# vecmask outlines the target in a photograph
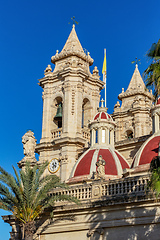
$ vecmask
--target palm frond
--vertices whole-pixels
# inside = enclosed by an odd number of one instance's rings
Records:
[[[78,203],[78,200],[68,195],[58,194],[60,195],[49,194],[52,190],[58,187],[64,189],[69,187],[65,184],[60,182],[60,178],[55,175],[44,175],[44,172],[48,164],[47,162],[39,166],[30,167],[30,163],[26,163],[25,170],[20,170],[19,174],[13,166],[15,177],[14,177],[3,169],[4,168],[0,167],[0,208],[12,212],[17,219],[25,224],[29,222],[34,221],[47,207],[54,206],[54,202],[58,200],[63,202],[64,200],[73,202]]]

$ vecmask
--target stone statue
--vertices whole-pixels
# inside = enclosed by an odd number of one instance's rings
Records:
[[[34,158],[35,158],[35,154],[36,140],[34,136],[34,133],[30,130],[26,132],[22,138],[22,140],[24,152],[25,157]]]
[[[105,179],[105,167],[106,163],[104,159],[103,159],[101,155],[99,155],[99,158],[97,162],[96,161],[97,170],[95,174],[94,175],[94,179]]]
[[[22,139],[24,154],[25,155],[23,159],[20,161],[18,163],[19,168],[23,168],[21,169],[23,170],[27,161],[30,162],[31,166],[34,166],[37,162],[37,161],[35,157],[35,149],[37,140],[35,139],[34,134],[31,130],[30,130],[26,132],[22,138]]]

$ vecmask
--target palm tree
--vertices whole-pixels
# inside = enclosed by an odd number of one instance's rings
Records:
[[[25,170],[19,170],[19,174],[13,166],[15,177],[11,174],[6,171],[0,166],[0,208],[8,211],[12,213],[19,222],[19,224],[22,230],[22,239],[29,240],[33,240],[33,235],[35,231],[35,224],[36,220],[45,209],[54,205],[55,200],[65,200],[77,202],[78,200],[67,195],[57,195],[53,196],[52,194],[48,194],[48,192],[57,187],[65,188],[68,186],[65,184],[60,182],[60,179],[55,175],[43,175],[47,165],[47,162],[38,168],[38,166],[31,167],[29,163],[26,163]]]
[[[150,178],[148,184],[148,186],[147,187],[152,191],[156,198],[158,198],[158,197],[160,194],[160,157],[158,156],[154,158],[153,158],[150,165],[150,171],[151,173]]]
[[[153,89],[154,97],[155,95],[155,100],[159,97],[160,93],[160,38],[157,43],[153,43],[147,54],[147,57],[152,60],[152,62],[144,72],[145,81],[146,83],[146,87],[151,88]]]

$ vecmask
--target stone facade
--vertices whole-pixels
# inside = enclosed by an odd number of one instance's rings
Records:
[[[73,203],[63,202],[56,202],[54,208],[54,219],[50,219],[50,213],[46,210],[43,214],[37,221],[37,229],[34,236],[34,240],[70,240],[74,239],[79,240],[128,240],[159,239],[160,219],[159,201],[155,202],[154,196],[145,189],[149,178],[148,169],[149,163],[134,167],[132,165],[135,158],[139,158],[136,154],[143,154],[143,145],[147,140],[149,145],[149,138],[153,133],[152,142],[157,143],[153,136],[160,137],[160,117],[159,105],[153,106],[153,94],[147,90],[141,77],[137,64],[127,90],[122,89],[122,93],[118,97],[122,102],[115,105],[113,114],[110,117],[103,105],[99,108],[100,92],[104,84],[100,79],[97,67],[96,66],[91,74],[89,67],[94,63],[89,53],[84,52],[76,33],[74,24],[72,30],[61,52],[57,52],[50,60],[55,66],[54,71],[49,64],[44,73],[44,77],[39,80],[39,84],[43,89],[43,114],[42,135],[40,143],[36,144],[36,141],[31,130],[22,137],[25,157],[19,162],[19,167],[24,167],[25,161],[29,159],[32,164],[36,164],[34,149],[39,155],[38,164],[55,159],[59,162],[60,167],[55,173],[64,181],[68,183],[70,188],[68,190],[60,189],[51,190],[50,194],[56,195],[65,194],[73,196],[79,199],[81,203],[79,206]],[[16,221],[12,216],[3,216],[4,221],[9,223],[12,227],[11,240],[16,240],[20,239],[20,230]],[[46,174],[54,174],[46,168]],[[154,155],[160,151],[156,149]]]
[[[117,144],[117,148],[131,164],[135,154],[139,148],[142,142],[142,136],[150,135],[152,132],[152,122],[150,110],[152,106],[152,103],[154,99],[152,93],[147,90],[138,69],[138,65],[136,63],[136,67],[128,87],[125,92],[123,87],[121,92],[118,97],[122,102],[121,107],[119,102],[115,103],[114,110],[112,116],[115,121],[116,125],[115,134],[115,140]],[[130,139],[134,139],[134,144],[128,144],[131,146],[126,146],[125,142],[128,143]],[[138,143],[139,143],[139,137],[141,143],[136,145],[136,139]]]
[[[93,64],[93,60],[89,54],[85,54],[76,34],[74,24],[72,30],[64,47],[61,52],[52,57],[51,60],[55,65],[53,73],[49,65],[45,71],[45,77],[39,80],[40,86],[44,89],[43,96],[43,116],[42,137],[39,144],[37,145],[36,150],[40,155],[39,160],[41,162],[50,160],[55,157],[59,159],[62,168],[58,174],[61,178],[63,182],[68,179],[71,171],[78,156],[79,151],[85,146],[88,146],[90,135],[88,127],[88,122],[96,113],[100,98],[100,91],[104,85],[100,79],[97,68],[95,67],[92,74],[90,73],[89,66]],[[62,121],[62,128],[58,128],[57,124],[54,120],[57,110],[56,104],[62,103],[63,112]]]

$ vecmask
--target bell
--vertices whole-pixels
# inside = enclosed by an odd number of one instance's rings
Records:
[[[62,103],[61,103],[59,104],[58,105],[57,112],[54,118],[55,121],[62,121]]]

